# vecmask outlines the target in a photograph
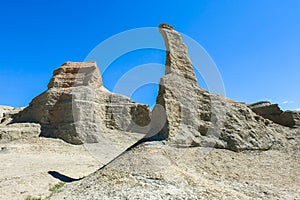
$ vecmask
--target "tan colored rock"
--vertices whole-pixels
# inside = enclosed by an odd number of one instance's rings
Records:
[[[62,192],[54,195],[50,199],[73,199],[178,199],[300,199],[300,161],[299,152],[300,136],[299,131],[278,125],[254,113],[247,105],[229,100],[222,96],[210,93],[197,86],[191,63],[188,57],[186,48],[177,32],[170,26],[164,24],[159,27],[165,39],[167,51],[166,74],[161,80],[157,103],[165,107],[165,112],[157,105],[153,112],[153,119],[147,142],[142,143],[130,149],[96,172],[78,182],[63,188]],[[165,113],[166,119],[163,129],[156,135],[152,135],[159,125]],[[211,148],[216,147],[221,149]]]
[[[16,115],[25,108],[15,108],[8,106],[0,106],[0,124],[5,125],[11,122],[15,115]]]
[[[180,34],[174,30],[172,26],[168,26],[165,24],[163,24],[159,26],[160,33],[161,33],[164,39],[166,47],[166,64],[165,75],[169,74],[176,75],[183,77],[188,80],[192,83],[197,84],[197,81],[194,72],[193,68],[192,63],[189,57],[187,48],[185,44],[183,42]]]
[[[139,132],[146,133],[147,131],[145,126],[150,123],[149,111],[148,107],[144,105],[140,105],[133,102],[127,97],[115,94],[109,92],[103,87],[100,72],[95,62],[67,62],[53,72],[53,76],[48,86],[48,90],[32,100],[29,106],[14,119],[14,122],[31,122],[40,123],[42,127],[41,136],[59,138],[73,144],[92,143],[102,142],[107,136],[109,141],[114,137],[112,132],[117,131]],[[122,134],[119,133],[114,135],[121,140]],[[130,134],[124,134],[124,137],[130,137]],[[132,142],[138,140],[135,135]],[[139,138],[144,136],[140,134]]]
[[[166,70],[165,75],[161,78],[157,103],[165,108],[166,118],[166,122],[159,134],[151,137],[150,139],[159,140],[166,140],[172,145],[185,147],[204,146],[229,149],[234,151],[249,150],[266,150],[271,148],[274,143],[285,141],[283,134],[286,130],[282,127],[273,123],[272,122],[257,115],[243,103],[231,101],[220,95],[209,93],[198,86],[186,45],[183,42],[179,33],[165,25],[161,25],[159,29],[165,41],[166,51]],[[163,114],[162,112],[158,113],[154,114],[158,116]],[[152,133],[150,132],[149,138]]]
[[[14,117],[16,115],[25,108],[15,108],[7,106],[0,106],[0,143],[5,143],[11,141],[29,139],[38,137],[41,132],[41,128],[39,124],[29,123],[22,123],[10,124]]]
[[[5,106],[0,106],[0,124],[1,124],[5,121],[4,117],[5,113],[6,113],[11,110],[13,109],[13,107]]]
[[[36,138],[40,135],[41,131],[41,127],[39,124],[29,123],[16,123],[14,124],[4,125],[0,125],[0,142],[3,143],[10,141],[27,139]]]

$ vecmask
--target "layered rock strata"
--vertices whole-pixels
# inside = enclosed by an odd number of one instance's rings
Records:
[[[41,136],[59,138],[69,143],[75,144],[104,142],[102,141],[106,140],[112,141],[123,140],[119,137],[130,137],[129,132],[133,132],[146,133],[148,128],[147,126],[150,122],[149,108],[144,105],[134,103],[130,98],[107,91],[103,86],[101,76],[98,68],[95,62],[66,62],[61,67],[54,71],[53,76],[48,85],[48,90],[33,99],[29,106],[22,111],[14,118],[13,122],[31,122],[41,124]],[[141,134],[135,136],[132,143],[144,136]],[[124,135],[119,131],[125,131]]]
[[[50,199],[162,199],[296,199],[300,198],[299,169],[300,165],[299,152],[300,136],[295,130],[277,124],[254,113],[247,105],[229,100],[219,95],[209,93],[198,87],[186,47],[182,41],[179,33],[173,30],[171,26],[165,24],[160,26],[160,30],[165,40],[167,51],[166,75],[161,79],[157,104],[152,114],[153,118],[150,131],[146,142],[137,145],[91,175],[76,183],[66,186],[61,193],[54,194]],[[236,152],[208,147],[224,148],[236,151],[247,150],[259,150]],[[158,134],[154,133],[163,125],[163,129]]]
[[[39,124],[33,123],[14,123],[16,124],[0,125],[0,143],[4,143],[17,140],[22,140],[27,139],[36,138],[40,135],[41,131],[41,127]]]
[[[228,100],[222,96],[210,93],[204,90],[198,86],[186,45],[182,41],[181,35],[170,26],[166,25],[160,25],[159,30],[164,38],[166,49],[166,64],[165,75],[161,78],[157,103],[164,108],[166,117],[166,122],[160,132],[150,138],[157,140],[167,140],[169,144],[185,147],[202,146],[207,146],[220,148],[224,148],[236,151],[245,150],[266,150],[272,147],[275,141],[278,141],[283,131],[282,127],[275,125],[269,120],[257,115],[243,103],[233,102]],[[153,113],[158,116],[162,114],[155,114],[155,108]]]

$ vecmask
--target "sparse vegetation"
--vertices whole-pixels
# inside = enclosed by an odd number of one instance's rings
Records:
[[[50,192],[54,193],[58,192],[60,188],[61,188],[66,184],[64,182],[60,182],[58,183],[52,187],[48,189],[50,190],[48,191],[52,191]]]
[[[49,187],[49,191],[52,193],[47,197],[46,198],[46,199],[50,198],[53,194],[57,193],[65,184],[64,182],[60,182],[56,184],[52,187],[50,189]],[[24,200],[42,200],[42,198],[40,197],[35,197],[29,196]]]
[[[27,196],[25,200],[42,200],[41,197],[36,197],[28,196],[28,198]]]

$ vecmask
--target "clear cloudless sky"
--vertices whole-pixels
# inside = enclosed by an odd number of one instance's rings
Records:
[[[21,106],[27,106],[31,99],[45,90],[54,70],[66,61],[83,61],[90,51],[102,41],[113,35],[130,29],[142,27],[156,27],[161,23],[170,23],[179,31],[193,38],[205,48],[216,64],[222,76],[227,96],[236,100],[250,103],[262,100],[270,100],[274,103],[279,103],[283,109],[300,109],[300,95],[298,87],[300,86],[300,1],[296,0],[180,0],[165,1],[153,0],[149,1],[133,0],[112,0],[108,1],[90,0],[81,1],[77,0],[54,0],[34,1],[10,0],[12,1],[0,1],[0,105]],[[129,70],[128,66],[133,66],[136,57],[138,64],[152,60],[164,64],[164,52],[158,51],[149,51],[148,54],[129,54],[127,59],[123,57],[116,61],[108,72],[117,67]],[[133,96],[134,100],[152,105],[158,88],[154,86],[146,86],[137,91]],[[113,76],[106,75],[103,80],[106,87],[112,89]]]

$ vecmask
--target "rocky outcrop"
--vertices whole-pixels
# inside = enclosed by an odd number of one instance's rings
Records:
[[[247,150],[267,150],[281,137],[282,127],[277,126],[270,121],[257,115],[243,103],[229,101],[221,95],[212,94],[204,90],[198,86],[186,45],[182,42],[181,35],[170,26],[166,25],[161,25],[159,29],[165,41],[166,51],[166,66],[165,75],[161,78],[157,103],[165,109],[166,122],[160,132],[154,136],[148,135],[153,140],[166,140],[169,144],[183,147],[206,146],[220,148],[224,148],[236,151]],[[158,116],[163,114],[156,114],[154,108],[154,115]]]
[[[255,113],[278,124],[289,127],[293,127],[299,125],[300,123],[300,113],[295,111],[282,111],[278,105],[279,104],[271,104],[271,102],[267,101],[261,101],[263,102],[259,102],[252,104],[248,105]]]
[[[3,143],[16,140],[20,140],[27,139],[36,138],[40,135],[41,131],[41,127],[39,124],[31,123],[14,123],[16,124],[0,125],[0,143]]]
[[[293,116],[293,118],[295,121],[295,125],[298,127],[300,127],[300,111],[291,111]]]
[[[24,109],[25,108],[15,108],[8,106],[0,106],[0,124],[4,125],[9,124],[12,120],[18,113]]]
[[[2,120],[5,121],[3,119],[6,112],[7,112],[13,109],[12,107],[6,106],[0,106],[0,121],[2,124]]]
[[[6,113],[11,111],[13,108],[8,106],[0,106],[0,124],[4,123],[5,119],[5,115]]]
[[[187,51],[179,33],[175,31],[172,26],[164,24],[160,26],[160,30],[165,40],[167,50],[166,75],[161,78],[157,103],[152,114],[152,123],[146,142],[140,143],[124,153],[108,164],[89,176],[78,182],[64,187],[62,192],[53,195],[50,199],[168,199],[296,199],[300,198],[299,193],[299,172],[300,160],[298,155],[300,140],[299,133],[292,129],[278,125],[256,114],[245,104],[232,101],[218,95],[209,93],[198,86]],[[247,150],[270,150],[268,151],[244,151],[237,153],[223,149],[228,149],[236,151]],[[165,122],[162,129],[156,134],[161,122]],[[274,150],[276,146],[283,151]],[[216,147],[220,149],[206,147]]]
[[[15,108],[7,106],[0,106],[0,143],[4,143],[16,140],[29,139],[33,138],[37,138],[41,132],[41,128],[39,124],[29,123],[22,123],[10,124],[13,119],[18,113],[24,109],[25,108]]]
[[[67,142],[74,144],[106,142],[110,144],[120,140],[127,141],[131,136],[130,132],[146,133],[148,129],[147,125],[149,124],[150,120],[148,107],[144,105],[136,104],[127,97],[109,92],[103,87],[100,72],[95,62],[67,62],[53,72],[53,76],[48,85],[48,90],[33,99],[29,106],[17,115],[12,122],[16,123],[25,122],[41,123],[41,136],[59,138]],[[140,133],[138,137],[136,134],[128,144],[123,144],[127,146],[144,136]],[[123,136],[124,140],[119,137]],[[120,131],[124,131],[123,135]]]

